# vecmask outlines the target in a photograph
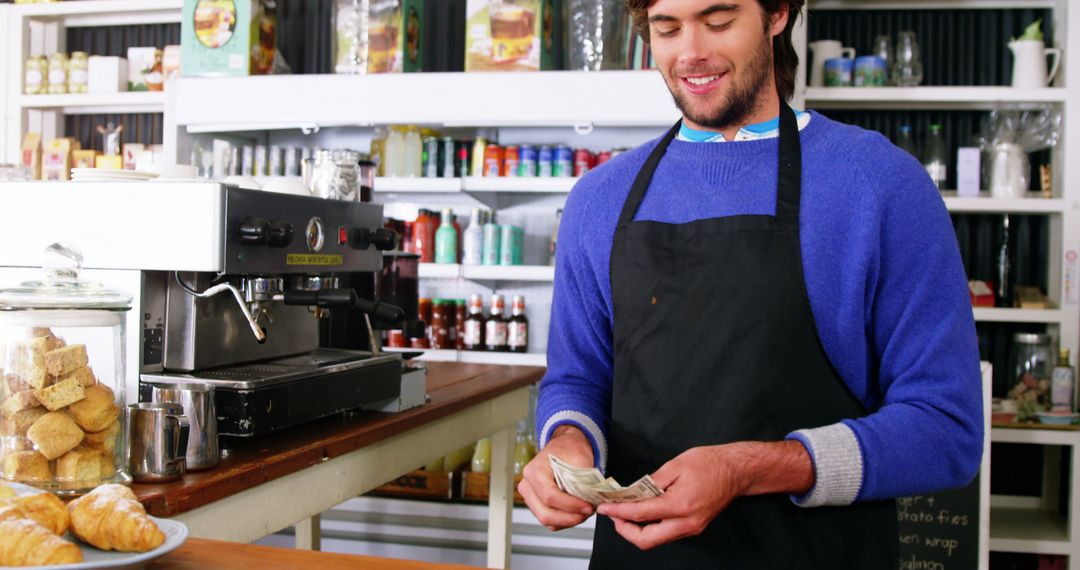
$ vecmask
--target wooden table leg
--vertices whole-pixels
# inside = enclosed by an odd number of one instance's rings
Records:
[[[490,473],[487,567],[505,569],[510,567],[511,553],[511,526],[513,503],[513,462],[515,439],[515,427],[512,425],[492,435]]]
[[[317,514],[309,518],[302,521],[295,525],[295,548],[304,550],[321,551],[321,515]]]

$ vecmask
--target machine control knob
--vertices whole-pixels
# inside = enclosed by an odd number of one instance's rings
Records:
[[[281,248],[287,247],[293,242],[294,236],[293,226],[289,222],[282,220],[274,220],[269,223],[269,238],[268,243],[270,247]]]
[[[238,229],[238,237],[241,243],[247,245],[265,245],[270,241],[271,227],[271,222],[263,218],[245,218],[240,223]]]
[[[363,228],[354,228],[348,232],[348,242],[350,246],[355,249],[366,250],[372,245],[378,250],[383,251],[392,250],[397,247],[397,234],[391,230],[380,228],[373,231]]]

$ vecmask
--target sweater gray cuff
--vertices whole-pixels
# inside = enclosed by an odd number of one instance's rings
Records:
[[[857,438],[848,425],[839,423],[823,427],[796,431],[787,438],[798,440],[807,448],[814,466],[815,478],[814,486],[807,494],[800,497],[793,496],[792,500],[797,505],[804,507],[833,506],[843,506],[852,504],[860,492],[863,476],[863,457]]]
[[[550,416],[544,425],[540,435],[540,448],[543,449],[555,428],[563,424],[571,424],[582,430],[592,445],[596,459],[595,464],[600,471],[604,472],[606,468],[607,452],[606,438],[597,424],[589,417],[583,413],[571,410],[563,410]]]

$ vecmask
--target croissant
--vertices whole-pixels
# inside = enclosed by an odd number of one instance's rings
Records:
[[[84,542],[103,550],[114,550],[124,552],[145,552],[158,547],[165,542],[165,535],[149,517],[130,489],[118,484],[106,484],[98,487],[86,495],[73,501],[68,505],[71,521],[71,533]]]
[[[22,510],[29,517],[58,535],[62,535],[66,533],[69,527],[70,518],[66,507],[60,499],[50,493],[37,494],[25,496],[14,499],[11,504]]]
[[[0,521],[0,566],[31,566],[76,563],[84,561],[83,555],[77,546],[64,540],[46,528],[30,519]]]

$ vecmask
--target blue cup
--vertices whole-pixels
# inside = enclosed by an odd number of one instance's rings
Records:
[[[887,72],[885,60],[878,56],[861,56],[855,59],[854,64],[854,87],[880,87],[885,85]]]
[[[825,75],[825,86],[830,87],[842,87],[851,86],[854,66],[854,60],[847,58],[833,58],[824,61]]]

